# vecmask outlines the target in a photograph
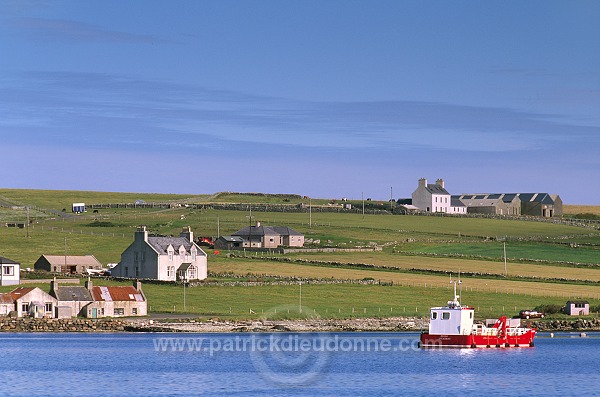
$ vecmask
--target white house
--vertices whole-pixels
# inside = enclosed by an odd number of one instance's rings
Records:
[[[451,195],[445,188],[443,179],[438,179],[435,184],[428,184],[426,178],[421,178],[418,182],[418,187],[412,194],[412,205],[425,212],[457,214],[466,214],[467,210],[463,203],[457,200],[453,201]]]
[[[444,187],[444,183],[442,179],[438,179],[435,184],[428,184],[426,178],[421,178],[418,182],[418,187],[412,194],[412,204],[422,211],[429,212],[441,212],[448,213],[451,205],[451,196]]]
[[[15,307],[14,307],[18,317],[24,317],[29,316],[37,318],[46,317],[54,318],[54,309],[57,304],[57,300],[46,292],[37,287],[18,287],[9,293],[13,300]]]
[[[181,273],[180,270],[184,270],[183,274],[189,281],[206,279],[207,275],[207,254],[194,242],[193,233],[190,227],[185,227],[179,237],[165,237],[149,236],[146,226],[139,226],[136,232],[134,242],[121,254],[121,260],[111,271],[111,276],[141,279],[152,279],[170,281],[177,281]]]
[[[9,285],[16,285],[20,284],[20,264],[14,261],[4,257],[0,256],[0,286]]]

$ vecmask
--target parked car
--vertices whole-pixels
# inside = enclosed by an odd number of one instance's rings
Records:
[[[521,310],[519,313],[519,317],[523,319],[538,318],[544,318],[545,314],[541,312],[534,310]]]

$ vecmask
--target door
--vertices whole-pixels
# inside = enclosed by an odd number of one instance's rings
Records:
[[[92,308],[92,318],[97,318],[97,308]]]

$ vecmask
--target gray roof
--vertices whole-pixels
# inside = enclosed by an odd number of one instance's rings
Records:
[[[90,292],[86,287],[80,286],[59,286],[59,288],[55,291],[56,297],[58,301],[93,301],[93,298]]]
[[[234,236],[254,236],[275,235],[279,235],[272,227],[266,226],[248,226],[232,234]]]
[[[298,232],[293,229],[286,226],[248,226],[232,234],[232,236],[251,236],[277,235],[292,236],[290,235],[302,236],[302,234]]]
[[[187,238],[183,237],[148,237],[148,244],[152,246],[156,251],[162,254],[167,254],[167,249],[171,244],[176,250],[183,245],[186,251],[190,252],[193,243],[190,242]]]
[[[477,200],[500,199],[506,203],[511,203],[516,197],[523,202],[539,202],[545,204],[554,204],[554,199],[547,193],[481,193],[479,194],[467,194],[459,195],[460,199],[466,200],[470,200],[474,199]]]
[[[465,206],[463,202],[456,196],[451,196],[451,206],[456,207],[463,207]]]
[[[5,264],[19,264],[19,263],[12,260],[8,258],[1,256],[0,257],[0,263]]]
[[[449,195],[450,193],[443,187],[437,184],[427,184],[427,189],[430,193],[434,194],[438,194]]]
[[[242,237],[236,236],[222,236],[218,239],[222,239],[226,241],[227,242],[241,242],[245,241]]]
[[[274,225],[273,230],[281,235],[288,236],[302,236],[302,234],[291,228],[286,226],[275,226]]]

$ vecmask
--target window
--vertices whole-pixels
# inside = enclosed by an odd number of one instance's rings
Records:
[[[132,308],[132,315],[137,315],[138,313],[138,312],[137,308]]]
[[[437,312],[433,312],[432,315],[432,320],[436,320],[437,318]]]
[[[442,314],[442,318],[443,320],[447,320],[450,319],[450,312],[443,312]]]
[[[46,312],[50,312],[54,311],[52,309],[53,306],[51,302],[46,302],[45,305],[45,310]]]
[[[22,312],[28,312],[29,310],[29,304],[27,303],[23,303],[22,306]]]
[[[14,275],[14,267],[12,266],[4,266],[3,269],[3,275],[12,276]]]
[[[124,308],[114,308],[114,315],[124,315]]]

